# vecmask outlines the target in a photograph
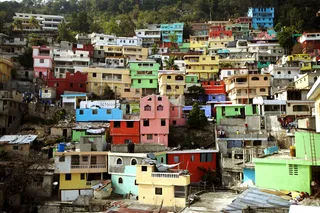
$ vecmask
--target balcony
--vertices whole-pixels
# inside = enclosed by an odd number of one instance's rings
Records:
[[[80,165],[71,165],[71,172],[74,173],[94,173],[107,172],[107,165],[105,164],[84,164]]]
[[[152,172],[151,175],[153,178],[178,178],[180,177],[179,173],[166,173]]]
[[[108,77],[102,79],[105,81],[111,81],[122,82],[122,79],[116,78],[106,78]]]

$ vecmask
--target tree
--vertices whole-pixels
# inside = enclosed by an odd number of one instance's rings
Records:
[[[176,33],[175,31],[173,34],[172,32],[169,36],[169,38],[171,45],[170,50],[173,51],[171,50],[175,50],[175,46],[177,42],[178,38],[177,34]]]
[[[156,55],[159,51],[158,45],[154,43],[152,46],[152,47],[151,51],[152,55]]]
[[[207,125],[208,123],[208,122],[203,110],[201,110],[198,104],[199,103],[195,103],[194,102],[193,107],[189,114],[187,122],[187,127],[193,129],[201,128]]]
[[[32,33],[28,35],[28,42],[33,46],[35,46],[48,45],[48,43],[45,37],[39,35],[34,33]]]
[[[22,30],[23,28],[23,24],[21,19],[15,19],[13,23],[13,27],[18,30]]]
[[[119,35],[122,34],[122,31],[118,24],[116,22],[114,18],[111,19],[111,20],[106,23],[104,29],[106,34],[112,34],[117,36],[121,36]]]
[[[205,91],[203,87],[194,85],[190,87],[189,86],[188,91],[189,93],[193,99],[198,100],[199,96],[200,95],[205,93]]]
[[[38,29],[40,26],[39,22],[38,22],[34,16],[32,16],[29,21],[29,22],[34,28]]]
[[[69,26],[70,25],[63,21],[62,20],[62,24],[61,22],[58,27],[58,31],[57,42],[65,41],[74,42],[76,41],[75,37],[74,32],[72,32]]]
[[[294,44],[293,38],[292,35],[299,32],[295,29],[294,25],[289,27],[283,27],[281,31],[279,33],[278,31],[278,36],[279,44],[285,49],[287,53],[290,53]]]
[[[5,20],[6,12],[2,11],[0,11],[0,32],[3,31],[4,23],[5,25]]]
[[[168,60],[167,58],[164,62],[165,62],[165,68],[168,70],[179,70],[179,67],[174,63],[176,59],[176,57],[172,56],[170,56]]]
[[[28,47],[29,48],[26,48],[23,54],[18,56],[18,60],[21,66],[25,67],[26,69],[31,68],[33,68],[33,63],[32,48]]]

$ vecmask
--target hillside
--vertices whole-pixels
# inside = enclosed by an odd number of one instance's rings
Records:
[[[297,31],[312,30],[316,30],[320,28],[320,17],[316,17],[316,13],[320,8],[320,0],[314,0],[305,1],[297,0],[193,0],[127,0],[83,0],[79,1],[75,0],[53,0],[49,1],[35,0],[23,0],[19,3],[10,1],[6,2],[0,2],[0,30],[4,32],[4,25],[11,22],[15,12],[51,14],[64,15],[70,26],[70,30],[76,33],[100,32],[117,34],[119,36],[128,36],[133,35],[135,28],[143,28],[146,24],[159,23],[186,22],[186,31],[188,31],[188,23],[197,22],[202,22],[212,20],[224,20],[241,16],[246,16],[249,7],[275,7],[275,19],[278,24],[277,29],[281,29],[282,26],[294,26]],[[120,26],[116,24],[115,20],[120,20]],[[186,39],[189,33],[185,33]]]

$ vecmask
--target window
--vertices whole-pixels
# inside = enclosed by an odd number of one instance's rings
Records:
[[[92,77],[97,77],[97,73],[92,73]]]
[[[161,105],[157,106],[157,111],[163,111],[163,107],[164,106]]]
[[[88,156],[82,156],[82,161],[84,162],[88,162]]]
[[[294,105],[293,108],[294,113],[295,112],[300,111],[309,111],[309,109],[308,105]]]
[[[126,127],[129,128],[133,128],[134,126],[134,122],[132,121],[127,121],[126,123]]]
[[[155,190],[155,194],[158,195],[162,195],[162,188],[157,188],[156,186]]]
[[[70,87],[72,88],[73,87],[73,83],[70,83]]]
[[[150,105],[146,105],[145,107],[144,105],[144,111],[151,111],[151,106]]]
[[[259,77],[252,77],[251,80],[254,81],[259,81]]]
[[[167,76],[167,79],[171,79],[171,76]]]
[[[40,59],[40,63],[44,63],[44,59]]]
[[[111,109],[107,109],[106,112],[107,114],[111,114],[112,110]]]
[[[191,161],[192,163],[195,159],[194,155],[191,155]]]
[[[124,92],[130,92],[130,89],[126,88],[125,90],[124,88]]]
[[[139,85],[141,82],[140,78],[138,81]]]
[[[164,158],[162,156],[160,159],[161,164],[162,163],[164,163]]]
[[[117,158],[116,164],[118,165],[122,165],[122,159],[121,158]]]
[[[166,120],[165,119],[161,119],[161,126],[166,126]]]
[[[260,88],[260,92],[266,92],[266,89],[264,88]]]
[[[137,159],[133,158],[132,160],[131,158],[131,165],[136,165],[137,163]]]
[[[149,126],[149,119],[145,119],[144,121],[143,119],[143,126]]]
[[[157,101],[162,101],[162,97],[159,96],[157,99],[159,100]]]
[[[65,174],[65,179],[66,181],[70,181],[71,179],[71,174]]]
[[[93,109],[92,112],[92,114],[96,115],[97,113],[98,115],[98,110],[97,109]]]
[[[85,180],[85,174],[83,173],[81,173],[80,178],[81,180]]]
[[[288,71],[288,74],[291,74],[291,71]]]
[[[174,197],[177,198],[184,198],[186,197],[185,188],[184,186],[174,186]]]
[[[282,73],[279,71],[276,73],[279,75]]]
[[[200,158],[200,162],[212,162],[212,153],[201,153]]]
[[[65,156],[61,156],[60,158],[59,156],[59,162],[65,162]]]
[[[290,164],[288,164],[289,174],[290,175],[298,175],[298,165]]]
[[[177,163],[180,161],[179,156],[174,156],[174,162]]]
[[[120,128],[121,124],[120,121],[114,121],[114,128]]]
[[[83,109],[82,111],[81,109],[79,112],[80,115],[83,115],[84,113]]]
[[[173,120],[172,124],[175,125],[176,125],[176,120]]]
[[[118,183],[121,184],[123,183],[123,179],[121,177],[118,179]]]
[[[152,84],[153,82],[152,78],[151,80],[150,78],[149,83]]]
[[[238,111],[238,108],[235,108],[235,111]]]
[[[136,179],[134,184],[137,185],[138,185]]]
[[[264,77],[264,80],[267,81],[268,79],[268,77]]]
[[[143,172],[147,171],[147,166],[142,166],[141,169],[141,171],[145,171]]]
[[[147,140],[152,140],[153,139],[153,135],[151,134],[147,134]]]

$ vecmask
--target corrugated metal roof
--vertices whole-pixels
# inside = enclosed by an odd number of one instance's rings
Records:
[[[29,144],[33,142],[37,137],[37,135],[5,135],[0,138],[0,143],[13,144]]]
[[[253,188],[252,189],[248,189],[241,194],[230,204],[225,208],[224,207],[224,211],[229,211],[235,213],[241,213],[243,209],[247,208],[249,206],[252,208],[289,208],[290,204],[291,203],[287,200],[278,196],[264,192],[260,191],[259,189]]]

